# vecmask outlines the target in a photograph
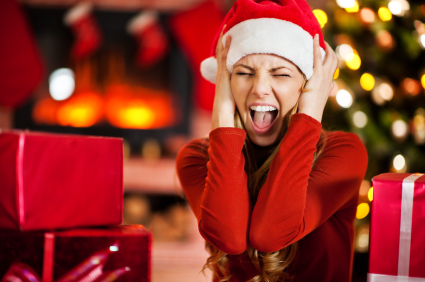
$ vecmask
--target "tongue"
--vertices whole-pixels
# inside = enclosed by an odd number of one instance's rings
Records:
[[[253,121],[256,127],[260,128],[264,128],[269,126],[272,122],[273,121],[273,117],[270,111],[263,112],[259,111],[255,111]]]

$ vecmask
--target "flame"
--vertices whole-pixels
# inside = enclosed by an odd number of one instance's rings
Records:
[[[153,90],[141,87],[130,87],[126,85],[115,84],[110,86],[106,95],[106,117],[111,124],[118,127],[125,128],[147,129],[152,128],[159,128],[173,125],[176,122],[170,96],[168,93],[161,91]]]

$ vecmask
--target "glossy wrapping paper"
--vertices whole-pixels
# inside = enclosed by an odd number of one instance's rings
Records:
[[[130,282],[150,282],[151,268],[151,250],[152,236],[151,232],[141,225],[119,225],[110,227],[96,228],[82,228],[60,231],[29,231],[25,232],[15,231],[0,231],[0,282],[8,281],[57,282],[83,282],[101,282],[105,281]]]
[[[371,210],[371,223],[370,234],[369,267],[368,282],[413,281],[425,281],[425,175],[420,173],[383,173],[372,178],[373,192],[373,198]]]
[[[122,223],[123,189],[123,148],[122,139],[118,138],[81,136],[77,135],[64,135],[25,131],[0,131],[0,230],[35,230],[92,226],[113,225]]]

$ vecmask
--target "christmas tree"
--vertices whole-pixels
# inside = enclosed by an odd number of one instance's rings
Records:
[[[355,133],[361,138],[367,149],[369,157],[368,169],[360,191],[360,199],[357,214],[356,251],[366,252],[368,248],[370,203],[373,199],[373,188],[370,181],[374,175],[389,172],[405,172],[412,173],[425,171],[425,96],[425,11],[425,5],[419,1],[393,0],[389,1],[359,0],[336,0],[327,3],[326,10],[312,10],[322,27],[325,41],[334,49],[339,58],[340,62],[334,77],[337,85],[332,91],[325,109],[322,123],[326,130],[341,130]]]

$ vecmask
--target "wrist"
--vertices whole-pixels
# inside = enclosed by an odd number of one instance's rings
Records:
[[[311,109],[307,109],[301,108],[298,111],[298,113],[302,113],[307,115],[315,119],[319,122],[321,122],[323,113],[320,111],[315,110]]]
[[[234,124],[234,115],[230,113],[214,113],[213,111],[212,122],[212,129],[210,130],[213,130],[219,127],[235,127]]]

